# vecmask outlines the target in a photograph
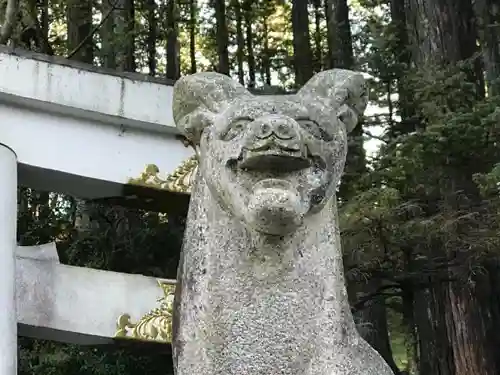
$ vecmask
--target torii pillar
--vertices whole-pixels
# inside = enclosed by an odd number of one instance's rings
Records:
[[[16,305],[15,274],[16,270],[15,265],[16,234],[17,218],[17,157],[14,151],[6,145],[0,143],[0,375],[17,375],[17,322]]]

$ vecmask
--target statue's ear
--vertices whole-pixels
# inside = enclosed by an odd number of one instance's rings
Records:
[[[307,82],[299,91],[296,95],[307,96],[323,100],[326,104],[334,109],[338,117],[345,125],[347,132],[352,131],[355,127],[366,108],[368,103],[368,89],[364,78],[361,73],[348,70],[338,69],[333,69],[318,73]]]
[[[172,106],[174,120],[178,129],[193,145],[197,146],[204,128],[211,123],[211,119],[213,115],[221,110],[223,104],[237,97],[247,95],[251,95],[242,85],[225,75],[213,72],[204,72],[182,77],[175,83],[173,91],[173,102]]]

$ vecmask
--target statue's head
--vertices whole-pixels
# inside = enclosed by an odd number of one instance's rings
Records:
[[[318,213],[333,196],[344,166],[347,147],[347,133],[355,127],[367,104],[367,92],[362,75],[351,71],[334,69],[317,74],[296,94],[276,96],[255,96],[227,76],[215,73],[200,73],[180,78],[174,87],[173,108],[174,119],[179,130],[197,149],[199,157],[199,172],[207,184],[212,195],[229,214],[243,221],[249,227],[264,234],[283,235],[296,229],[307,215]]]

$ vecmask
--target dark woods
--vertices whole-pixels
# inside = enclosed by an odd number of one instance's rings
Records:
[[[363,121],[351,135],[346,170],[338,194],[346,273],[353,310],[362,335],[381,353],[397,374],[446,375],[500,375],[500,284],[499,151],[500,0],[350,0],[101,0],[22,0],[14,18],[4,17],[7,0],[0,1],[1,20],[11,23],[10,43],[19,47],[123,71],[134,71],[174,80],[183,75],[211,69],[229,75],[253,90],[263,93],[293,91],[317,72],[334,67],[361,70],[369,76],[371,104]],[[61,260],[67,264],[171,278],[175,277],[185,218],[97,204],[58,194],[19,189],[19,241],[25,245],[57,240]],[[20,374],[173,374],[169,349],[140,346],[80,347],[20,338]]]

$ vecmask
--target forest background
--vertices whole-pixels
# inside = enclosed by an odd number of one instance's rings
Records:
[[[500,375],[500,223],[498,211],[500,204],[500,109],[500,0],[85,0],[0,0],[0,43],[120,71],[139,72],[173,81],[184,74],[212,70],[227,74],[258,93],[293,92],[317,72],[334,67],[364,71],[370,82],[370,106],[363,121],[350,136],[347,166],[338,194],[346,273],[351,304],[360,332],[382,355],[397,374],[446,375]],[[166,215],[88,201],[60,194],[19,188],[18,242],[24,246],[56,241],[62,263],[160,277],[175,278],[186,215]],[[20,374],[67,375],[173,374],[170,347],[141,344],[82,347],[20,337]],[[53,134],[53,144],[40,144],[40,152],[49,147],[72,147],[58,142],[57,134]]]

